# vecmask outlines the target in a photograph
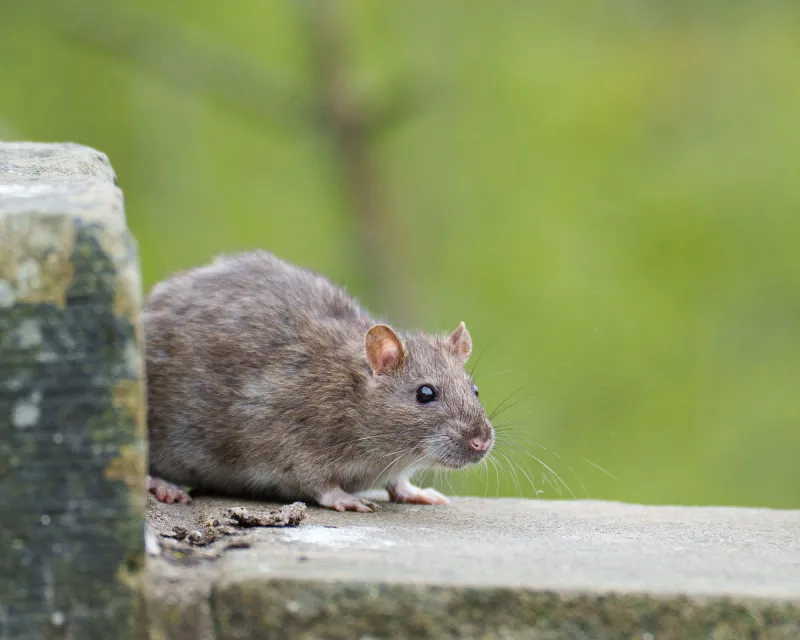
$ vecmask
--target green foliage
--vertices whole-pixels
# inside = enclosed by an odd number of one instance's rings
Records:
[[[398,266],[391,272],[413,296],[381,305],[379,291],[393,283],[373,281],[365,268],[339,158],[316,113],[318,96],[313,70],[313,34],[302,10],[313,3],[107,0],[100,18],[79,2],[18,4],[0,23],[0,56],[6,61],[0,103],[0,138],[79,141],[109,153],[126,194],[130,224],[140,243],[146,284],[222,252],[259,246],[327,274],[404,323],[445,331],[466,320],[482,358],[475,374],[489,409],[526,382],[516,398],[535,392],[496,421],[526,420],[501,435],[542,460],[578,495],[653,503],[726,504],[800,507],[800,255],[800,73],[800,6],[795,2],[526,2],[344,2],[349,71],[355,91],[373,106],[408,92],[408,109],[369,140],[384,206],[394,212],[403,233],[389,238]],[[446,489],[478,494],[527,495],[558,496],[550,471],[510,444],[497,459],[503,468],[440,478]],[[141,18],[112,21],[115,12]],[[206,71],[223,60],[230,70]]]

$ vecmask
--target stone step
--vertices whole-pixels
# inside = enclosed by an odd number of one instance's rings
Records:
[[[150,573],[155,585],[150,611],[159,613],[151,623],[170,638],[324,637],[328,638],[449,637],[514,638],[800,638],[800,512],[761,509],[658,507],[604,502],[460,498],[443,507],[386,504],[374,514],[337,513],[309,506],[306,520],[297,527],[249,529],[203,547],[177,546],[152,559]],[[224,521],[227,507],[244,506],[253,511],[278,508],[274,505],[201,497],[189,505],[149,504],[149,519],[155,535],[169,534],[175,527],[202,530],[208,521]],[[250,547],[224,549],[231,540]]]

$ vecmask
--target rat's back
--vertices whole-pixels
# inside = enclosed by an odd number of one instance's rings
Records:
[[[310,317],[360,321],[369,319],[353,299],[321,275],[292,265],[264,251],[221,257],[209,265],[176,274],[154,287],[145,305],[146,316],[162,313],[178,314],[190,321],[201,316],[217,321],[221,305],[233,305],[227,308],[229,317],[235,317],[240,320],[256,318],[262,320],[269,318],[284,320],[297,313]]]
[[[344,376],[350,375],[363,349],[363,334],[372,325],[369,317],[346,293],[321,276],[289,264],[264,251],[221,258],[207,266],[181,273],[154,287],[145,306],[144,318],[147,365],[151,472],[175,483],[240,492],[262,484],[246,463],[258,452],[261,460],[280,454],[292,424],[315,419],[313,402],[309,403],[301,390],[321,382],[314,377],[325,370],[327,384],[336,384],[338,370]]]

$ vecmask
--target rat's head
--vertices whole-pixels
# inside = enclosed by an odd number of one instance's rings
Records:
[[[387,325],[375,325],[366,333],[365,350],[366,360],[372,372],[372,379],[369,391],[380,408],[379,418],[382,428],[392,430],[392,441],[399,453],[403,446],[419,460],[418,466],[452,468],[460,468],[480,460],[490,452],[494,442],[494,430],[478,397],[478,389],[471,376],[463,368],[473,348],[470,335],[462,321],[450,336],[438,337],[421,334],[405,335],[403,340]]]

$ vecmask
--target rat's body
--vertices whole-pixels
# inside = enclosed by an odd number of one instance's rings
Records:
[[[395,501],[446,503],[438,492],[415,488],[407,479],[416,469],[436,466],[459,467],[478,460],[492,447],[494,435],[471,379],[462,369],[472,345],[463,323],[449,338],[417,333],[398,335],[385,325],[377,324],[347,294],[322,277],[290,265],[269,254],[259,252],[218,260],[208,266],[179,274],[153,288],[144,313],[147,364],[151,489],[162,501],[188,501],[188,497],[171,483],[237,496],[312,500],[330,508],[369,511],[373,505],[349,494],[376,486],[386,486]]]

